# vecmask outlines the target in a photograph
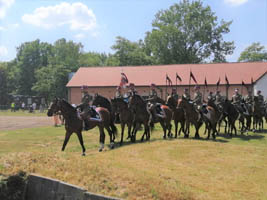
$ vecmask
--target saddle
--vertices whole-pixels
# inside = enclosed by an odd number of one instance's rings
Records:
[[[102,121],[101,116],[96,107],[95,106],[91,106],[89,112],[89,116],[90,116],[89,120],[92,121]]]

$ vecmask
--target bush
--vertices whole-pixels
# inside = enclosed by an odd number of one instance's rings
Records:
[[[7,200],[23,200],[24,198],[24,191],[26,187],[26,183],[27,179],[26,173],[21,171],[21,172],[18,173],[14,175],[12,175],[6,178],[5,177],[0,175],[0,199]]]

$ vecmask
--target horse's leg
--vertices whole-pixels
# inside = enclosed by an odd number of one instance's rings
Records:
[[[166,139],[166,125],[164,121],[162,119],[160,122],[162,128],[164,132],[163,138]]]
[[[130,139],[131,137],[132,123],[131,122],[127,124],[128,130],[128,135],[127,139]]]
[[[66,132],[64,142],[63,141],[62,151],[64,151],[67,144],[69,140],[71,135],[72,135],[73,132],[67,131]]]
[[[124,134],[125,124],[126,123],[121,122],[121,138],[120,145],[122,145],[123,141]]]
[[[177,138],[178,130],[178,120],[174,120],[175,130],[175,138]],[[180,136],[180,131],[179,134]]]
[[[186,120],[186,129],[184,134],[184,138],[189,138],[189,132],[190,124],[189,120]]]
[[[100,137],[100,145],[99,152],[101,152],[104,148],[105,139],[105,135],[103,127],[99,127]]]
[[[195,138],[199,138],[200,137],[199,134],[198,130],[199,132],[199,128],[198,124],[194,124],[195,126],[196,131],[195,134]]]
[[[143,137],[142,137],[143,139],[144,135],[146,135],[146,139],[147,141],[150,140],[150,131],[149,126],[147,123],[145,126],[144,124],[145,130]]]
[[[76,133],[79,140],[81,147],[82,145],[82,151],[83,149],[82,153],[82,156],[85,156],[85,152],[86,150],[84,146],[82,134],[83,133],[79,132],[77,133]]]

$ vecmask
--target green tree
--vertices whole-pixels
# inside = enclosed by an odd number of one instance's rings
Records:
[[[53,46],[53,55],[50,59],[49,63],[53,65],[62,65],[74,72],[75,70],[76,72],[79,67],[79,60],[82,53],[83,45],[80,43],[75,43],[72,41],[66,41],[65,37],[56,41]]]
[[[47,65],[49,57],[52,55],[52,47],[50,44],[46,43],[41,43],[39,39],[32,42],[27,42],[20,45],[17,49],[17,53],[16,64],[19,70],[18,83],[18,92],[19,94],[30,95],[35,95],[34,91],[31,90],[32,86],[35,84],[36,80],[34,74],[36,70]]]
[[[111,47],[114,51],[115,50],[114,56],[119,60],[119,65],[122,66],[127,66],[132,65],[136,66],[141,65],[150,65],[153,63],[151,57],[147,55],[146,54],[141,41],[138,42],[140,43],[134,42],[132,42],[124,38],[119,36],[118,38],[117,36],[116,44]]]
[[[262,45],[258,42],[254,43],[253,43],[248,47],[241,53],[239,59],[238,57],[238,62],[248,62],[263,61],[267,61],[267,51],[263,45]]]
[[[82,53],[80,56],[79,61],[79,65],[83,67],[92,66],[104,66],[106,65],[106,61],[108,57],[107,55],[103,53],[88,52],[86,53]]]
[[[8,100],[7,98],[8,94],[7,85],[7,72],[6,63],[0,63],[0,95],[1,93],[0,98],[0,105],[6,105]]]
[[[146,53],[153,56],[158,64],[192,63],[206,62],[207,60],[211,60],[214,62],[226,62],[225,56],[233,53],[234,47],[234,42],[225,42],[223,39],[223,34],[230,32],[229,27],[232,22],[221,21],[219,25],[217,18],[209,6],[203,6],[203,4],[200,0],[190,2],[189,0],[184,0],[179,3],[172,6],[168,9],[159,11],[156,15],[152,24],[153,28],[151,32],[147,32],[145,39]]]

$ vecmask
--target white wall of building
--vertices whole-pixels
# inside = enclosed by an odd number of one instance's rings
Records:
[[[256,95],[258,90],[261,90],[261,94],[263,95],[266,100],[267,96],[267,73],[265,73],[265,75],[260,78],[254,85],[254,95]]]

